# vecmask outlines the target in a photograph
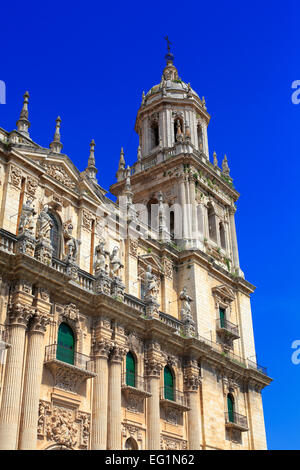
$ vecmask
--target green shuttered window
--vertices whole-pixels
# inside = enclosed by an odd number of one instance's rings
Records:
[[[174,386],[173,375],[169,367],[167,365],[164,369],[164,397],[169,400],[174,401]]]
[[[126,357],[126,385],[130,386],[135,387],[135,360],[133,354],[130,352],[129,351]]]
[[[59,327],[58,333],[57,352],[56,356],[58,360],[70,364],[74,364],[74,349],[75,344],[73,331],[66,323],[62,323]]]

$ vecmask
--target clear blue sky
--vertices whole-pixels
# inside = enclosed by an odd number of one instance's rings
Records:
[[[133,2],[59,1],[28,1],[2,2],[0,35],[1,43],[0,79],[7,83],[7,105],[0,105],[0,126],[8,130],[15,128],[25,89],[30,91],[31,137],[41,145],[48,146],[52,139],[57,115],[61,116],[63,150],[82,171],[86,167],[90,139],[95,138],[99,183],[107,189],[115,180],[120,148],[124,146],[126,163],[132,164],[136,157],[137,140],[133,128],[143,89],[147,90],[160,81],[164,64],[165,46],[164,35],[169,34],[180,77],[206,98],[208,110],[212,117],[209,127],[209,143],[211,155],[215,149],[220,159],[226,152],[235,185],[241,195],[236,216],[241,264],[247,279],[258,287],[252,301],[256,344],[259,362],[266,366],[274,381],[263,393],[268,443],[270,449],[300,449],[299,423],[300,419],[299,389],[300,367],[291,363],[291,342],[300,338],[300,323],[298,291],[299,239],[299,136],[300,106],[291,103],[291,82],[300,78],[299,61],[299,1],[214,1]]]

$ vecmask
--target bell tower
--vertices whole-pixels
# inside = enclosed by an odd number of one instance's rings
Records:
[[[199,250],[215,258],[217,263],[228,271],[243,275],[240,270],[234,219],[235,203],[239,196],[238,192],[234,189],[226,155],[220,169],[216,153],[213,154],[213,164],[209,158],[207,130],[210,119],[204,97],[200,98],[190,85],[181,79],[174,64],[174,58],[168,43],[168,51],[165,57],[166,63],[160,82],[142,95],[142,102],[137,114],[135,129],[139,137],[139,145],[137,153],[137,160],[130,169],[132,203],[145,208],[138,211],[139,217],[148,228],[148,236],[166,242],[170,242],[182,249]],[[124,154],[122,150],[117,175],[117,181],[109,190],[118,197],[125,195],[125,180],[129,175],[125,165]]]

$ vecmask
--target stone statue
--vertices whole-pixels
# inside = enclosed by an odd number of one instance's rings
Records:
[[[158,284],[157,277],[153,274],[152,273],[152,269],[151,265],[148,265],[147,268],[144,279],[145,279],[145,293],[144,297],[146,300],[149,299],[154,299],[157,297],[158,289]]]
[[[190,305],[193,300],[187,293],[187,289],[188,288],[184,287],[180,294],[180,297],[179,297],[182,302],[181,307],[181,317],[182,319],[191,317],[192,320],[191,313],[191,305]]]
[[[176,122],[176,141],[182,141],[183,139],[181,125],[181,123],[179,119],[177,119]]]
[[[31,234],[33,233],[34,226],[33,222],[33,218],[36,213],[34,209],[31,205],[33,200],[29,197],[24,205],[23,203],[18,230],[19,235],[27,231]]]
[[[44,205],[38,217],[37,222],[37,236],[38,240],[47,239],[45,240],[50,240],[50,234],[52,226],[52,222],[51,218],[48,213],[48,204]]]
[[[95,251],[96,259],[94,265],[95,273],[96,277],[100,272],[106,272],[107,268],[106,263],[106,258],[109,253],[104,249],[105,245],[105,241],[100,241],[98,245],[95,247]]]
[[[110,256],[110,273],[111,277],[119,277],[119,272],[122,267],[123,269],[123,265],[118,257],[118,254],[119,248],[115,246]]]

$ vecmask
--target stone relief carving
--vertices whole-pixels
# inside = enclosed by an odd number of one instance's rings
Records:
[[[158,282],[157,277],[153,274],[152,273],[152,269],[151,265],[148,265],[144,276],[145,282],[145,292],[144,299],[147,300],[155,300],[157,299],[158,291]]]
[[[93,217],[92,213],[86,210],[83,210],[82,215],[82,223],[84,228],[90,231],[92,230],[92,225]]]
[[[100,241],[98,245],[95,247],[95,251],[96,259],[94,264],[95,276],[97,276],[102,272],[108,273],[107,272],[108,267],[107,262],[107,258],[109,254],[109,252],[105,250],[105,241]]]
[[[129,241],[129,251],[131,255],[137,257],[138,253],[138,248],[139,244],[138,239],[134,238],[130,238]]]
[[[76,182],[72,181],[62,164],[49,164],[45,162],[40,163],[45,169],[47,174],[55,179],[59,182],[61,183],[68,188],[74,190],[76,189]]]
[[[88,448],[90,432],[90,414],[73,409],[55,405],[52,403],[40,401],[39,406],[39,414],[37,430],[38,438],[64,445],[70,448],[84,449]]]
[[[133,392],[128,392],[127,397],[127,403],[126,408],[130,411],[136,413],[143,413],[144,409],[144,397],[142,397]]]
[[[120,271],[124,266],[120,260],[118,256],[119,247],[114,247],[112,252],[110,256],[110,273],[111,277],[117,277],[119,278]]]
[[[61,315],[62,318],[71,320],[75,322],[78,322],[79,320],[79,310],[76,306],[75,304],[71,303],[69,304],[68,304],[63,307],[63,311]]]
[[[82,242],[76,239],[72,236],[73,228],[74,228],[72,223],[71,220],[69,220],[63,224],[63,228],[66,252],[66,256],[65,260],[72,263],[76,263],[77,259],[78,252],[78,248],[81,243]],[[77,276],[76,274],[76,278],[77,280]]]
[[[169,423],[173,425],[177,425],[178,424],[179,414],[178,410],[176,408],[172,407],[166,407],[165,410],[165,420]]]
[[[35,178],[31,177],[29,177],[27,178],[26,189],[27,193],[33,197],[35,197],[36,190],[38,186],[38,182]]]
[[[161,449],[164,450],[183,450],[187,449],[187,441],[184,440],[176,439],[165,436],[162,435],[160,439]]]
[[[173,278],[173,264],[171,260],[167,258],[165,258],[164,261],[164,272],[165,276],[171,279]]]
[[[10,181],[15,187],[20,188],[22,176],[22,172],[18,167],[12,166],[11,165],[10,177]]]

